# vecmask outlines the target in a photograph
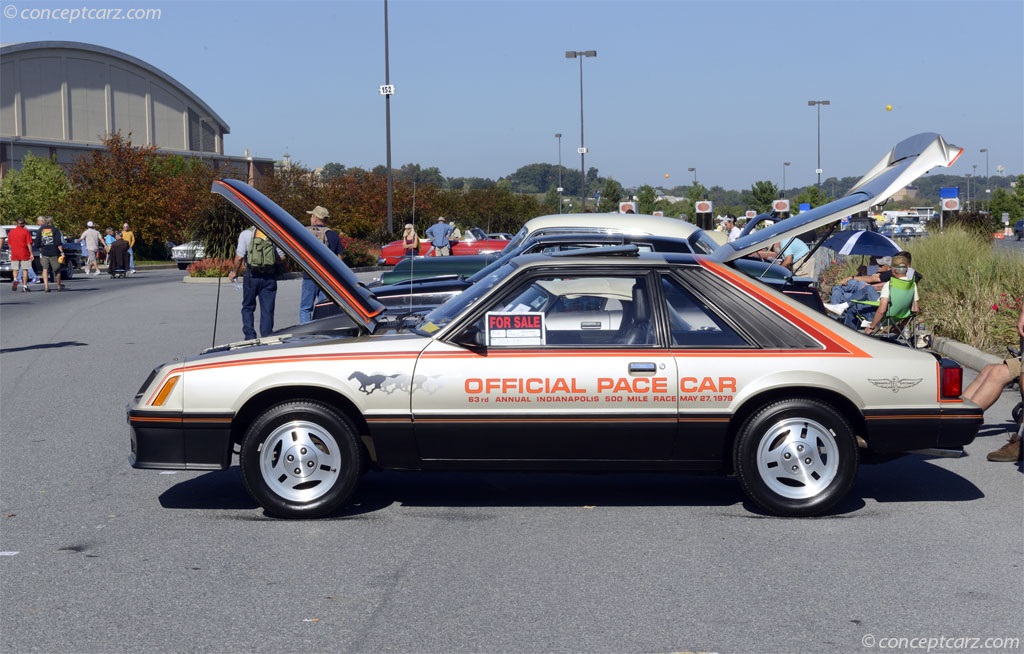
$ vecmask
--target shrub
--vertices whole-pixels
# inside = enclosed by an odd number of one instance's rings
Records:
[[[826,264],[819,275],[818,290],[823,302],[830,303],[832,288],[846,277],[856,275],[859,261],[866,258],[858,256],[835,255],[833,259]]]
[[[989,233],[986,238],[955,226],[942,233],[935,233],[927,237],[912,241],[908,248],[913,257],[913,266],[925,277],[919,285],[921,317],[935,333],[996,354],[1005,354],[1006,345],[1017,343],[1016,324],[1024,291],[1024,258],[1015,252],[995,248]]]
[[[993,219],[989,216],[976,211],[959,211],[955,212],[948,212],[942,221],[942,225],[940,230],[940,220],[936,218],[929,221],[926,226],[930,233],[937,234],[947,230],[963,231],[982,239],[991,239],[993,231],[1002,227],[1001,223],[997,226]]]
[[[233,259],[216,259],[208,258],[193,263],[186,269],[191,277],[223,277],[227,275],[231,268]]]
[[[365,241],[347,236],[341,236],[341,241],[344,248],[343,257],[344,262],[351,268],[375,266],[380,255],[380,248]]]

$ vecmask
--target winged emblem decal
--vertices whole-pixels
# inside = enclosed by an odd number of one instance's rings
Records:
[[[913,387],[921,382],[923,378],[911,379],[902,379],[896,376],[889,378],[881,378],[873,379],[869,378],[868,381],[879,388],[888,389],[897,394],[901,390]]]

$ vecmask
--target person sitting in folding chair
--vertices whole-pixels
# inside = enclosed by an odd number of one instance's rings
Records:
[[[869,326],[865,328],[865,334],[875,334],[879,329],[880,323],[884,331],[894,331],[898,340],[914,347],[912,323],[918,311],[919,296],[916,282],[908,272],[909,262],[906,257],[897,255],[893,260],[893,276],[882,286],[877,308]],[[909,335],[905,332],[909,324],[911,328]]]

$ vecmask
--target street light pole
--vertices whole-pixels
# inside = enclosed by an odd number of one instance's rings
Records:
[[[387,200],[386,204],[387,218],[387,230],[390,235],[393,231],[393,185],[390,128],[390,99],[394,92],[394,87],[390,84],[389,73],[389,46],[388,23],[388,0],[384,0],[384,36],[385,58],[385,84],[380,87],[380,94],[385,96],[386,104],[386,160]]]
[[[985,186],[989,187],[989,161],[988,148],[981,148],[980,152],[986,154],[986,164],[985,168],[986,174],[986,182]],[[987,203],[990,198],[990,188],[985,189],[986,194],[986,198],[985,202]]]
[[[783,162],[782,193],[781,197],[785,199],[786,187],[786,168],[791,165],[791,162]]]
[[[586,182],[585,155],[587,151],[584,139],[583,85],[583,70],[582,66],[583,58],[597,56],[596,50],[590,50],[586,51],[565,51],[565,57],[571,59],[579,59],[580,98],[581,136],[578,151],[581,157],[581,212],[585,211],[586,199]]]
[[[817,106],[817,167],[816,171],[817,175],[817,185],[820,189],[822,172],[821,163],[821,150],[820,107],[823,105],[827,106],[830,105],[830,100],[808,100],[808,106]]]
[[[557,187],[558,195],[558,213],[562,214],[562,194],[563,190],[562,181],[562,172],[561,149],[561,141],[562,133],[556,133],[555,136],[558,143],[558,183]]]
[[[697,185],[697,177],[696,170],[698,170],[694,167],[688,167],[687,170],[694,173],[694,181],[693,185],[695,189]]]

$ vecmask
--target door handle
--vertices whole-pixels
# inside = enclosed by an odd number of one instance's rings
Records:
[[[657,370],[656,364],[652,362],[631,362],[629,365],[629,374],[655,374]]]

